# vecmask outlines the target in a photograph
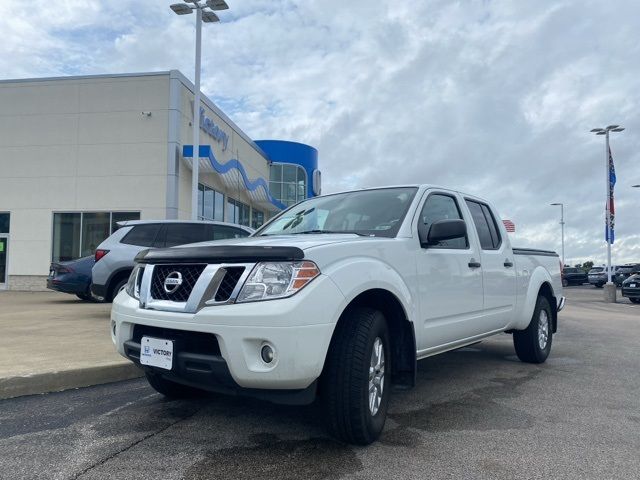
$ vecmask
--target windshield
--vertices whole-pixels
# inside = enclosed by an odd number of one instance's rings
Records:
[[[395,237],[417,191],[416,187],[400,187],[350,192],[309,199],[284,212],[257,232],[256,236],[319,233],[354,233],[359,235],[389,237]]]
[[[590,270],[589,273],[599,273],[604,271],[604,268],[600,267],[595,267]]]

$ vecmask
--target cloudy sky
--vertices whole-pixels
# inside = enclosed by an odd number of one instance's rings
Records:
[[[605,2],[584,0],[525,1],[408,1],[378,2],[355,0],[227,0],[232,9],[219,14],[223,22],[203,28],[203,89],[251,138],[280,138],[309,143],[319,150],[325,193],[355,187],[408,183],[436,183],[489,198],[518,228],[512,240],[518,245],[560,250],[559,207],[548,206],[553,202],[566,203],[566,258],[571,263],[592,259],[599,263],[605,261],[604,225],[605,179],[604,140],[589,133],[589,129],[619,122],[626,130],[611,139],[617,174],[616,199],[617,217],[613,262],[640,261],[640,190],[630,187],[640,182],[640,4],[634,0]],[[175,16],[163,0],[32,0],[26,5],[0,0],[0,77],[9,78],[151,71],[178,69],[193,79],[194,16]]]

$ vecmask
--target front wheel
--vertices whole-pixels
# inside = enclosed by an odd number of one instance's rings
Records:
[[[328,354],[322,381],[322,390],[331,433],[336,437],[348,443],[367,445],[375,441],[382,432],[386,418],[390,392],[391,356],[388,329],[385,317],[379,311],[364,307],[357,307],[348,311],[340,321],[334,334]]]
[[[562,279],[562,283],[563,287],[565,287],[569,286],[569,281],[565,279]]]
[[[529,363],[541,363],[545,362],[551,350],[552,338],[552,312],[550,304],[546,297],[539,296],[537,300],[533,315],[529,325],[526,330],[518,331],[514,331],[513,336],[514,346],[518,357],[521,361]]]

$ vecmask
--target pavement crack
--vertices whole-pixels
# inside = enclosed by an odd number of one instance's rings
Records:
[[[161,433],[182,422],[191,418],[202,410],[202,407],[185,416],[171,423],[160,429],[148,434],[128,445],[114,452],[110,455],[80,471],[69,478],[71,480],[76,480],[83,476],[92,470],[105,464],[116,457],[145,441]]]

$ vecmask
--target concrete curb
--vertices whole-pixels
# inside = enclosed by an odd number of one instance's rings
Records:
[[[31,375],[0,378],[0,399],[12,398],[21,396],[46,393],[119,381],[141,377],[144,373],[132,363],[119,363],[51,372]]]

